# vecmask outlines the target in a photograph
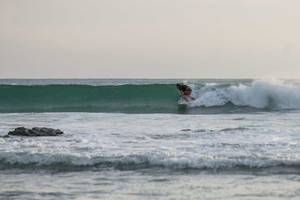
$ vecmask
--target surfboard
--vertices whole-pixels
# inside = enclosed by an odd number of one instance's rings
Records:
[[[183,112],[187,110],[189,102],[185,99],[181,97],[180,98],[177,103],[178,109],[179,112]]]
[[[178,103],[176,104],[181,105],[188,105],[188,101],[181,97],[178,101]]]

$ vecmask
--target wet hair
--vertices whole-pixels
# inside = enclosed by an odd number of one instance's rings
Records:
[[[184,84],[180,83],[177,83],[176,85],[177,89],[184,92],[187,91],[192,91],[192,89],[188,86]]]

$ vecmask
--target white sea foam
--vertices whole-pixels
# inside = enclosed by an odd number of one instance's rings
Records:
[[[12,165],[19,166],[47,166],[51,167],[68,166],[70,171],[75,167],[94,167],[105,168],[109,167],[120,168],[152,168],[159,167],[171,169],[229,169],[238,167],[255,168],[270,168],[280,166],[300,167],[300,163],[298,160],[286,159],[274,159],[263,157],[220,157],[208,156],[192,157],[176,156],[169,154],[148,153],[143,155],[129,155],[106,157],[102,157],[94,156],[96,157],[79,156],[63,154],[53,154],[15,153],[9,152],[9,153],[0,153],[0,165],[5,168],[5,166],[11,168]]]
[[[284,114],[273,112],[268,112],[259,114],[205,115],[142,114],[115,114],[93,113],[38,113],[28,114],[24,113],[12,114],[0,114],[0,130],[1,136],[17,126],[31,127],[36,126],[42,126],[58,128],[64,131],[64,135],[57,137],[41,137],[35,138],[23,137],[0,138],[0,170],[13,168],[40,169],[49,168],[73,170],[79,168],[86,170],[91,168],[139,169],[143,168],[154,169],[158,167],[169,169],[230,169],[238,167],[257,168],[264,167],[268,168],[279,167],[297,169],[300,165],[299,113],[288,113]],[[183,133],[183,129],[190,130]]]
[[[195,92],[198,93],[198,98],[191,105],[192,107],[197,106],[204,106],[208,107],[215,106],[222,106],[228,103],[231,103],[238,106],[248,106],[256,108],[266,108],[291,109],[300,108],[300,87],[296,85],[290,83],[286,83],[282,81],[274,80],[270,81],[260,80],[256,80],[249,85],[245,84],[233,85],[222,87],[217,87],[213,85],[207,85]]]

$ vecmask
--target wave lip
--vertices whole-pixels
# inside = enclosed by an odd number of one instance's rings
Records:
[[[155,169],[160,168],[171,170],[216,170],[220,171],[225,170],[232,170],[239,169],[244,170],[274,169],[272,168],[291,169],[299,173],[300,164],[300,160],[283,160],[260,157],[239,157],[225,158],[207,157],[199,158],[177,157],[171,157],[161,154],[133,155],[115,156],[107,157],[103,156],[89,157],[81,157],[72,155],[56,154],[57,155],[43,154],[17,153],[2,153],[0,156],[0,170],[13,169],[48,169],[73,171],[74,170],[90,170],[91,168],[100,170],[110,168],[121,170]]]

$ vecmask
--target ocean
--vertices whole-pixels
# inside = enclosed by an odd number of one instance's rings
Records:
[[[241,199],[300,199],[300,80],[222,80],[218,79],[184,80],[150,79],[144,80],[122,79],[73,79],[25,80],[1,79],[0,84],[0,136],[4,136],[16,127],[46,127],[62,129],[64,135],[56,137],[0,137],[0,199],[9,200],[37,200],[70,199],[80,200],[103,199]],[[179,95],[175,84],[185,81],[193,90],[192,95],[197,99],[184,107],[178,106]]]

